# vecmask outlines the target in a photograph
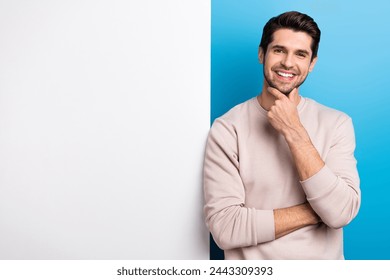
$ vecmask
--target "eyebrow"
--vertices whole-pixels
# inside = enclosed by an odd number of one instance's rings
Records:
[[[286,47],[285,47],[281,45],[275,45],[271,47],[273,48],[271,49],[281,49],[286,50]],[[302,49],[298,49],[297,51],[296,49],[296,52],[303,53],[309,55],[310,55],[310,52],[306,50]]]

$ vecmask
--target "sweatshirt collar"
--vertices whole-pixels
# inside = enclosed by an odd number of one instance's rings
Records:
[[[256,96],[252,98],[252,103],[254,103],[255,107],[259,110],[261,114],[267,116],[268,111],[261,107],[257,99],[257,96]],[[301,97],[300,101],[297,107],[298,112],[301,112],[303,109],[306,102],[306,98],[302,96]]]

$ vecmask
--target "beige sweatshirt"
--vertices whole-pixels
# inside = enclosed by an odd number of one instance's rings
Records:
[[[269,123],[266,112],[259,104],[255,97],[235,107],[214,122],[209,133],[204,164],[204,177],[205,213],[206,223],[216,242],[225,253],[225,259],[344,259],[343,248],[343,226],[347,225],[357,214],[360,206],[359,178],[354,155],[355,144],[354,131],[351,118],[343,113],[319,104],[310,99],[301,97],[298,109],[301,121],[308,132],[314,145],[325,162],[325,166],[316,174],[300,183],[288,146],[283,136],[276,131]],[[317,225],[308,226],[277,239],[275,237],[273,209],[288,207],[308,201],[323,222]]]

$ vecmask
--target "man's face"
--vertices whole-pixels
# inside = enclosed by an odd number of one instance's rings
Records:
[[[263,65],[263,69],[265,81],[268,85],[277,89],[281,92],[287,95],[295,88],[298,88],[305,80],[309,72],[314,68],[317,58],[312,59],[311,61],[312,53],[311,47],[312,39],[306,32],[298,32],[288,29],[279,29],[273,33],[273,41],[268,46],[266,54],[260,47],[259,51],[259,60]]]

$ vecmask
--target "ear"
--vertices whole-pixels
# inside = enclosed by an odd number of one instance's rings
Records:
[[[263,47],[259,47],[258,53],[258,57],[260,64],[263,64],[264,62],[264,52],[262,48]]]
[[[309,68],[309,72],[311,72],[313,70],[318,58],[319,57],[315,57],[311,62]]]

